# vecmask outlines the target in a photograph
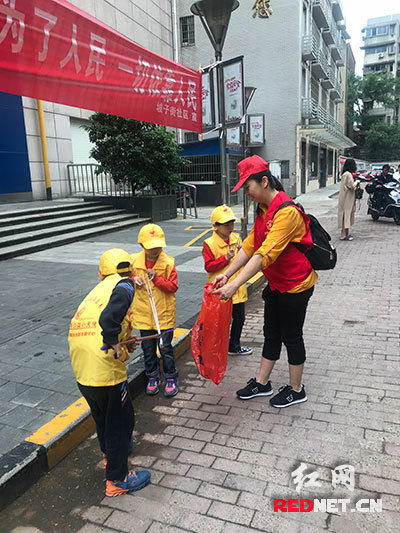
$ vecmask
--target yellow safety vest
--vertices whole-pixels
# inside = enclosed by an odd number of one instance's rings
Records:
[[[176,323],[176,298],[175,293],[166,292],[157,287],[150,280],[151,289],[154,300],[161,331],[175,327]],[[157,330],[151,307],[148,292],[144,286],[140,289],[136,288],[133,305],[134,305],[133,327],[137,329],[146,330]],[[156,275],[168,280],[174,265],[174,259],[162,251],[153,267],[156,273]],[[146,275],[145,250],[133,257],[134,276]]]
[[[98,387],[105,386],[112,386],[127,380],[127,372],[124,362],[129,360],[128,350],[123,346],[123,355],[118,359],[114,359],[114,350],[110,349],[107,354],[99,349],[104,344],[99,323],[100,315],[107,305],[115,287],[123,278],[118,274],[114,274],[107,277],[102,281],[87,295],[78,308],[71,322],[68,340],[70,349],[70,359],[76,379],[81,385]],[[130,337],[132,330],[133,302],[121,324],[122,329],[118,337],[119,341],[126,340]]]
[[[234,248],[237,242],[240,238],[239,234],[232,232],[229,237],[229,244],[226,242],[214,231],[212,236],[204,241],[209,247],[214,255],[215,259],[225,256],[230,248]],[[241,303],[248,300],[246,284],[242,284],[233,297],[233,304]],[[215,272],[208,273],[208,278],[211,283],[218,275],[223,273],[228,268],[229,264]],[[235,279],[243,269],[242,267],[238,272],[231,276],[230,280]]]

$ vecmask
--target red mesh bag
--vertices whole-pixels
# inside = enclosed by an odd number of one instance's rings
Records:
[[[225,301],[221,301],[218,294],[213,294],[214,287],[212,283],[207,283],[205,286],[202,304],[200,313],[193,327],[192,332],[191,349],[193,358],[200,373],[204,378],[212,380],[216,384],[220,383],[226,371],[229,343],[229,335],[232,316],[232,299]]]

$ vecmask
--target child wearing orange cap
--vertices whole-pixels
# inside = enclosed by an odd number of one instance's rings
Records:
[[[161,331],[161,338],[142,340],[145,368],[145,372],[148,379],[146,393],[153,396],[159,392],[160,376],[160,366],[156,351],[158,345],[163,365],[163,373],[166,380],[164,395],[168,397],[175,396],[178,392],[178,374],[175,364],[172,342],[173,338],[173,330],[176,324],[176,298],[175,294],[178,289],[178,282],[174,259],[166,254],[163,249],[166,245],[164,233],[161,227],[155,224],[147,224],[141,228],[138,237],[138,243],[142,246],[143,251],[133,256],[134,280],[137,290],[135,291],[134,306],[133,327],[140,330],[141,337],[157,334],[157,324]],[[148,292],[144,284],[149,283],[158,319],[158,325],[155,319]]]
[[[202,251],[205,264],[205,269],[208,274],[208,278],[210,282],[227,269],[232,259],[236,254],[240,248],[240,238],[239,234],[233,232],[235,219],[237,220],[232,210],[224,204],[215,208],[210,216],[214,231],[212,236],[204,241]],[[233,296],[232,322],[231,327],[229,345],[229,355],[248,355],[252,353],[252,348],[241,346],[240,339],[245,319],[245,303],[247,300],[247,291],[246,284],[243,284]],[[231,279],[239,275],[238,271]]]

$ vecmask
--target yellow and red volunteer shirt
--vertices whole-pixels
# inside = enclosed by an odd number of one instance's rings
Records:
[[[263,258],[262,269],[265,269],[276,261],[280,255],[291,242],[300,242],[305,234],[306,228],[303,218],[297,209],[289,206],[277,212],[273,218],[273,222],[265,239],[260,247],[255,252],[254,247],[254,225],[248,236],[243,242],[242,247],[246,254],[250,257],[256,253],[262,255]],[[295,293],[304,291],[312,287],[316,282],[318,278],[316,273],[313,269],[308,277],[298,285],[286,292]],[[267,207],[259,203],[259,206],[264,220],[267,212]]]

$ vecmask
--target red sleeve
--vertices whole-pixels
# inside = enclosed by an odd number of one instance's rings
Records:
[[[222,256],[216,260],[208,244],[204,242],[203,245],[203,251],[202,251],[205,264],[205,268],[206,272],[211,273],[216,272],[220,270],[229,264],[229,261],[226,260],[225,256]]]
[[[156,276],[153,280],[154,285],[160,289],[166,292],[175,293],[178,289],[178,280],[177,273],[175,265],[172,270],[168,279],[167,280],[160,276]]]

